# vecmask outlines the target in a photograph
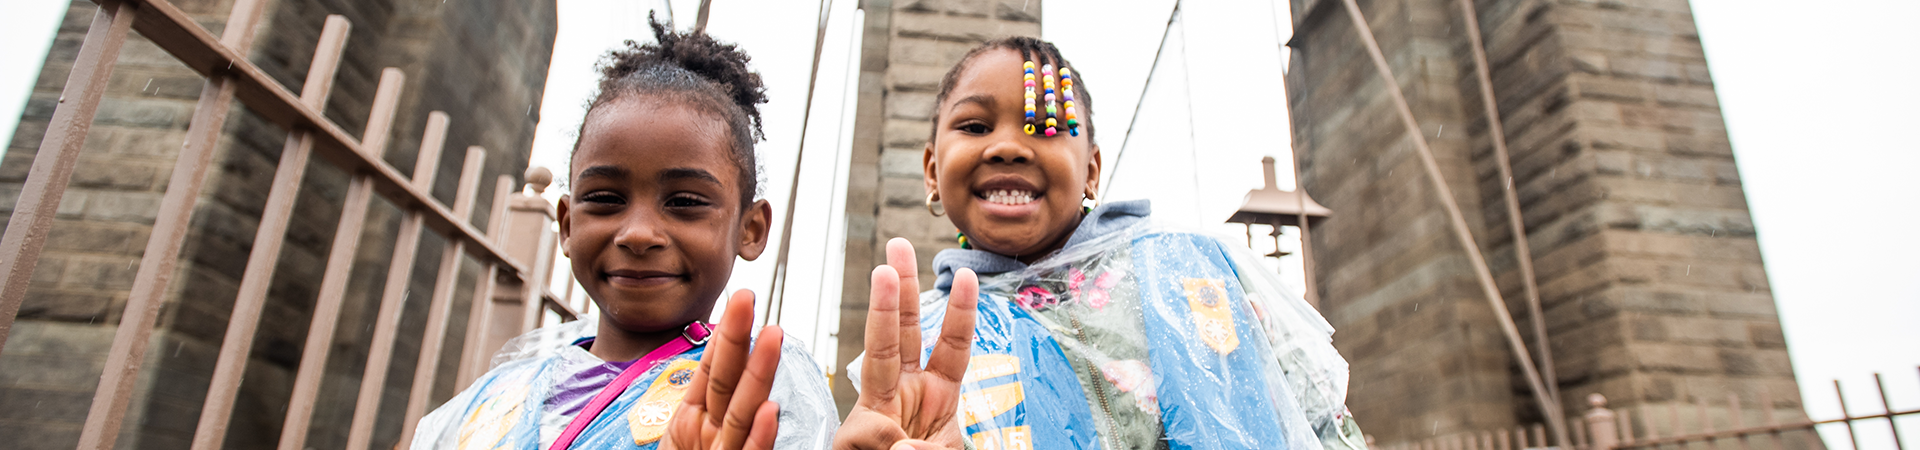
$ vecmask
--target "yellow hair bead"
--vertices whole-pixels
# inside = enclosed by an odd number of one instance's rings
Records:
[[[1034,125],[1029,123],[1024,126],[1023,130],[1026,134],[1031,135],[1035,133],[1036,129]]]
[[[1056,127],[1057,123],[1056,119],[1050,117],[1046,119],[1045,125],[1048,127]]]

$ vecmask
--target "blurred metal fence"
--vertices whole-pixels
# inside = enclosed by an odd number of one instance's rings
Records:
[[[195,449],[221,448],[293,208],[310,156],[352,175],[281,433],[279,449],[302,450],[371,196],[377,194],[405,211],[379,303],[379,313],[350,429],[349,449],[366,449],[378,421],[416,422],[428,409],[439,357],[447,351],[460,351],[458,384],[463,387],[484,371],[488,356],[507,338],[537,326],[550,313],[568,321],[579,315],[547,291],[557,239],[551,229],[554,210],[537,195],[551,178],[530,180],[535,194],[520,194],[510,175],[499,176],[486,233],[470,224],[486,150],[469,146],[452,208],[429,194],[445,140],[447,114],[431,112],[411,178],[382,160],[405,75],[391,67],[382,74],[366,128],[358,139],[322,114],[351,24],[341,16],[328,16],[303,88],[296,96],[246,58],[263,10],[263,0],[235,0],[222,36],[216,38],[167,0],[96,0],[98,6],[0,245],[0,349],[28,292],[29,282],[128,32],[136,31],[206,78],[204,87],[157,216],[81,435],[79,449],[112,449],[128,406],[214,150],[233,100],[289,132],[242,279],[192,444]],[[443,235],[448,242],[436,277],[419,359],[404,417],[380,417],[377,411],[399,329],[400,312],[423,229]],[[464,349],[444,349],[461,256],[475,258],[483,267],[475,299],[469,317]],[[402,445],[409,440],[411,426],[403,426]]]
[[[1876,432],[1883,427],[1891,435],[1894,449],[1905,450],[1896,417],[1920,414],[1920,409],[1894,410],[1889,400],[1881,374],[1874,373],[1880,412],[1855,415],[1849,409],[1839,380],[1832,382],[1842,410],[1842,417],[1819,420],[1798,420],[1783,422],[1775,415],[1772,395],[1764,389],[1757,394],[1759,423],[1750,426],[1745,420],[1750,408],[1744,408],[1738,394],[1728,394],[1724,404],[1717,405],[1705,398],[1695,398],[1693,408],[1684,408],[1678,403],[1668,403],[1665,408],[1648,406],[1639,408],[1638,420],[1627,410],[1609,410],[1605,396],[1593,394],[1588,397],[1591,408],[1580,417],[1569,421],[1573,450],[1679,449],[1700,448],[1723,449],[1792,448],[1782,435],[1789,432],[1810,432],[1819,425],[1844,424],[1852,449],[1860,449],[1860,432]],[[1512,429],[1459,433],[1410,442],[1394,443],[1378,447],[1389,450],[1512,450],[1562,448],[1549,442],[1544,425],[1535,424]],[[1717,424],[1716,417],[1725,419]]]

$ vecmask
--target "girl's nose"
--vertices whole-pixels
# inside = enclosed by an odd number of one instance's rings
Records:
[[[614,243],[621,248],[636,255],[644,254],[650,251],[666,248],[670,240],[659,222],[659,218],[657,214],[637,213],[625,220],[614,238]]]
[[[998,142],[992,145],[982,154],[983,162],[991,164],[1001,163],[1026,164],[1032,160],[1034,156],[1032,149],[1020,143],[1019,139],[1011,139]]]

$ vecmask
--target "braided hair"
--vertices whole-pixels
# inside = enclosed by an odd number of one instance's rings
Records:
[[[1070,68],[1071,64],[1062,56],[1059,50],[1053,43],[1032,37],[1024,36],[1011,36],[988,41],[973,48],[960,59],[944,76],[940,84],[933,113],[934,130],[929,138],[930,143],[937,137],[940,109],[956,84],[960,75],[976,57],[989,51],[1003,49],[1019,51],[1024,61],[1031,61],[1038,65],[1051,65],[1062,68]],[[1078,96],[1075,100],[1084,106],[1084,127],[1089,140],[1093,140],[1094,126],[1091,117],[1093,115],[1092,96],[1088,89],[1082,72],[1074,70],[1072,74]],[[1019,75],[1010,72],[1009,77]]]
[[[602,106],[628,97],[645,96],[652,99],[679,102],[724,119],[729,126],[731,158],[738,170],[742,191],[742,208],[751,205],[758,192],[758,166],[754,144],[764,138],[758,105],[768,101],[761,76],[749,68],[750,57],[734,44],[720,42],[703,33],[676,31],[656,20],[650,12],[648,20],[656,41],[644,45],[628,39],[621,49],[610,50],[596,65],[601,74],[597,92],[588,106],[587,115]],[[586,121],[582,122],[581,135],[585,132]]]

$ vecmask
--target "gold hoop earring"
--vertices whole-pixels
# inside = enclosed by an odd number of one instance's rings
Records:
[[[929,192],[925,204],[927,209],[932,216],[937,217],[941,217],[945,215],[945,213],[936,211],[933,204],[937,196],[937,192]]]
[[[1091,207],[1089,207],[1089,210],[1099,207],[1101,203],[1098,196],[1098,192],[1094,191],[1087,196],[1087,200],[1093,200],[1095,204]]]

